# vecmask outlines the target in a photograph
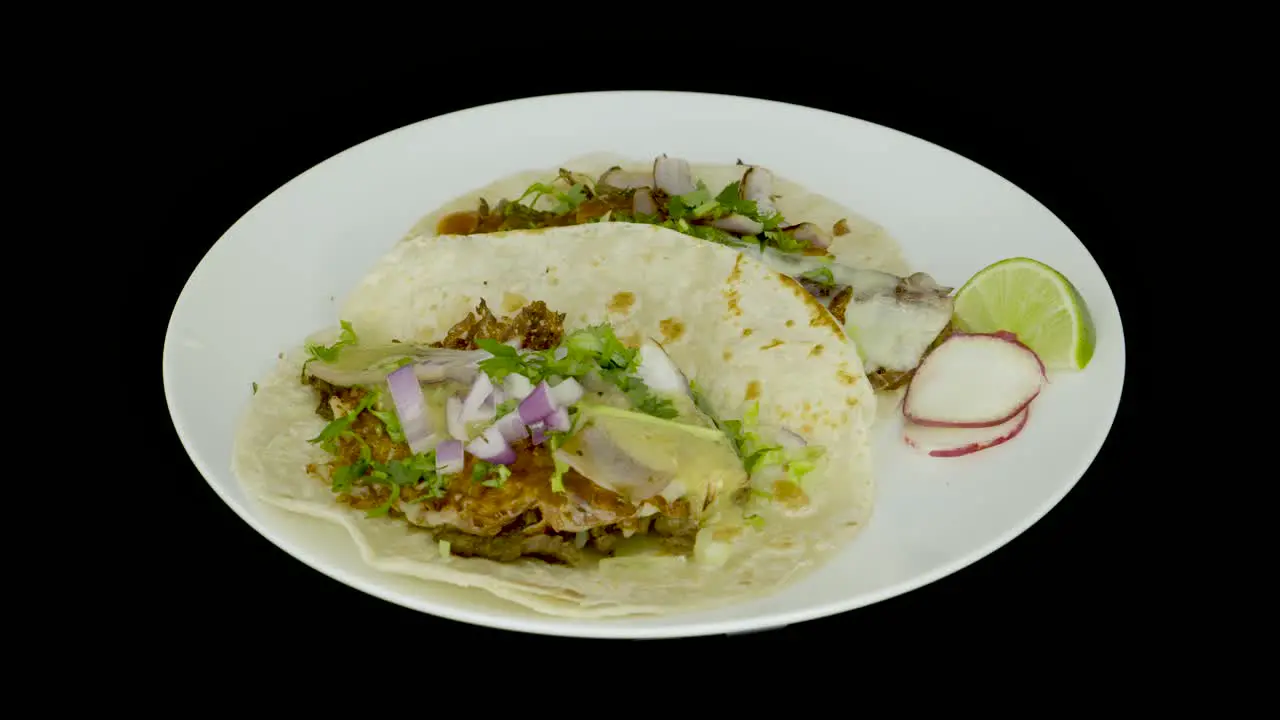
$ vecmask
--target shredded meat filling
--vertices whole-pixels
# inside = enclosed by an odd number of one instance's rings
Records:
[[[431,345],[438,347],[463,350],[478,350],[477,339],[490,339],[502,342],[518,339],[522,348],[530,350],[546,350],[558,346],[564,335],[563,322],[565,314],[552,312],[542,301],[535,301],[525,306],[514,316],[502,320],[495,318],[483,298],[475,310],[452,327],[443,340]]]

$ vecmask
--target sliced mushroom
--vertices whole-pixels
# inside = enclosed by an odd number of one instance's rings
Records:
[[[802,223],[784,228],[784,231],[790,232],[796,239],[812,247],[825,249],[829,247],[831,243],[831,237],[817,225],[811,222],[802,222]]]
[[[670,196],[683,195],[694,191],[696,187],[689,164],[686,160],[678,158],[670,158],[664,154],[655,159],[653,175],[657,188]]]
[[[746,216],[739,214],[734,214],[718,219],[712,222],[713,227],[729,232],[741,235],[755,235],[763,231],[763,224]]]
[[[655,215],[658,211],[656,205],[652,198],[649,188],[645,187],[641,187],[636,190],[633,196],[632,203],[632,212],[636,215]]]
[[[597,185],[606,186],[624,190],[653,187],[654,181],[652,173],[625,171],[616,166],[604,172],[598,180]]]
[[[741,199],[756,202],[757,211],[761,215],[768,215],[776,211],[772,201],[773,179],[771,172],[764,168],[756,166],[751,166],[745,171],[739,189]]]

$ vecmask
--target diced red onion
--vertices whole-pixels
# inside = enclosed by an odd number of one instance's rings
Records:
[[[544,432],[545,426],[542,421],[536,421],[528,426],[531,436],[531,441],[533,445],[541,445],[546,439]]]
[[[511,412],[498,419],[493,426],[498,428],[500,433],[509,443],[513,443],[521,439],[528,437],[529,433],[525,425],[517,412]]]
[[[494,386],[486,373],[481,372],[477,376],[462,406],[461,421],[464,425],[485,419],[482,408],[493,392]]]
[[[465,426],[462,420],[462,416],[463,406],[462,401],[455,396],[450,396],[446,401],[446,419],[448,432],[451,437],[464,441],[468,439]]]
[[[550,394],[555,404],[561,408],[575,404],[582,398],[584,391],[581,385],[573,378],[566,378],[559,384],[550,388]]]
[[[420,453],[430,449],[431,428],[424,397],[417,377],[412,366],[404,366],[391,373],[386,378],[400,424],[408,444],[414,453]]]
[[[454,439],[441,442],[436,448],[436,468],[438,473],[443,475],[457,473],[462,471],[465,463],[463,452],[463,446],[460,440]]]
[[[529,395],[518,405],[518,412],[522,421],[528,424],[541,420],[557,408],[551,395],[549,385],[544,381],[539,383]]]
[[[482,434],[466,446],[466,450],[479,459],[496,464],[507,465],[513,464],[516,458],[514,451],[496,426],[490,426]]]
[[[533,390],[533,386],[527,377],[516,373],[513,373],[506,376],[504,383],[504,389],[507,395],[518,400],[524,400]]]
[[[543,422],[546,428],[552,431],[565,432],[569,431],[572,426],[568,411],[566,407],[560,407],[555,410],[545,418]]]

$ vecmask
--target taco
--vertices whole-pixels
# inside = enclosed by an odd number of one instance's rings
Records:
[[[662,155],[650,161],[636,162],[602,154],[571,160],[560,169],[519,173],[459,197],[417,222],[408,235],[459,235],[604,222],[655,224],[706,241],[733,247],[795,279],[834,315],[858,349],[874,388],[887,391],[904,387],[926,351],[950,330],[953,305],[952,291],[923,272],[910,273],[898,245],[881,226],[758,165],[692,165],[683,159]]]
[[[250,493],[281,508],[341,523],[357,543],[366,562],[381,570],[485,590],[538,611],[565,616],[594,617],[673,612],[766,593],[805,573],[867,523],[874,499],[867,434],[877,403],[855,351],[827,311],[793,281],[739,252],[652,225],[604,223],[460,237],[421,237],[399,244],[366,275],[344,301],[339,324],[283,356],[275,371],[259,383],[236,438],[234,468]]]

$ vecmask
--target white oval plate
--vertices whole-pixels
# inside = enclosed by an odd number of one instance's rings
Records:
[[[374,138],[309,169],[252,208],[221,237],[192,274],[173,311],[164,347],[163,376],[171,418],[194,463],[219,496],[253,528],[294,557],[350,586],[400,605],[447,618],[499,628],[569,636],[646,638],[731,633],[774,627],[847,611],[906,592],[943,577],[993,552],[1042,517],[1076,484],[1102,445],[1117,411],[1126,363],[1121,318],[1102,271],[1072,232],[1038,201],[987,169],[940,147],[891,129],[823,111],[754,99],[681,93],[611,92],[540,97],[485,106],[431,119]],[[233,429],[250,395],[250,384],[270,369],[277,353],[335,320],[335,301],[424,214],[459,194],[520,170],[543,168],[595,151],[644,158],[666,153],[699,162],[731,163],[741,156],[828,196],[885,226],[898,239],[912,268],[926,271],[943,284],[958,287],[977,270],[1001,258],[1029,255],[1060,270],[1079,288],[1097,323],[1097,352],[1085,372],[1053,374],[1025,431],[1011,443],[963,458],[933,459],[917,455],[901,442],[897,419],[883,424],[875,446],[879,495],[869,528],[823,568],[773,596],[716,610],[667,617],[596,621],[566,620],[535,614],[476,591],[439,586],[366,568],[343,529],[250,502],[229,468]]]

